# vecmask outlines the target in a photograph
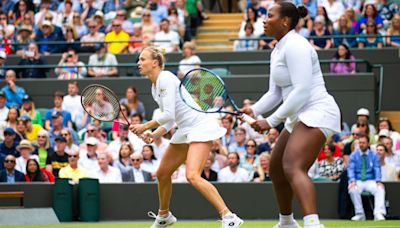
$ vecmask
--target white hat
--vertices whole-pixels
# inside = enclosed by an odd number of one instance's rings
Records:
[[[31,150],[31,152],[35,150],[35,148],[34,148],[29,140],[24,140],[26,139],[22,140],[21,141],[17,147],[16,146],[16,150],[20,152],[21,149],[26,148]]]
[[[381,137],[389,137],[390,135],[390,133],[388,129],[382,129],[379,131],[379,135],[378,133],[379,137],[383,136]]]
[[[98,140],[97,139],[93,137],[90,137],[86,139],[85,142],[86,144],[91,145],[97,145],[98,144]]]
[[[369,116],[369,110],[365,108],[361,108],[357,111],[357,115],[360,116],[360,115],[365,116]]]
[[[6,59],[7,56],[5,52],[4,51],[0,51],[0,58],[5,59]]]

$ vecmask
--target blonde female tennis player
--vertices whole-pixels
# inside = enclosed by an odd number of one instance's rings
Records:
[[[244,222],[238,216],[230,211],[214,186],[210,183],[201,177],[201,173],[211,151],[212,141],[221,137],[225,134],[225,129],[221,127],[210,117],[203,113],[195,111],[186,105],[180,97],[179,92],[180,81],[173,73],[163,70],[164,66],[164,57],[162,51],[155,47],[147,47],[140,53],[138,65],[140,73],[148,77],[152,83],[151,89],[153,98],[157,102],[162,113],[157,118],[143,124],[131,125],[129,130],[138,135],[143,134],[146,130],[157,128],[153,133],[145,133],[146,137],[154,139],[160,137],[165,134],[176,124],[178,128],[174,134],[157,170],[158,187],[159,197],[159,207],[158,216],[149,211],[149,216],[156,219],[152,227],[166,227],[174,224],[177,220],[172,214],[169,209],[172,187],[171,176],[178,167],[185,162],[186,166],[186,176],[188,181],[214,206],[221,216],[223,228],[233,228],[238,227]],[[185,89],[183,96],[188,100],[194,104],[194,101]]]

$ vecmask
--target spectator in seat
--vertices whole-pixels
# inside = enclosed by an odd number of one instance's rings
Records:
[[[156,170],[157,171],[160,164],[160,161],[155,157],[154,152],[152,145],[144,145],[142,151],[143,162],[142,162],[141,166],[143,170],[148,172],[152,174],[155,178],[156,174]]]
[[[396,131],[393,127],[393,125],[390,119],[386,117],[380,117],[378,121],[378,123],[377,128],[378,126],[377,132],[381,133],[381,130],[384,136],[389,137],[392,139],[393,143],[394,144],[400,139],[400,133]],[[378,139],[381,134],[377,134],[379,135],[375,136],[376,140],[377,142],[378,140]],[[398,150],[395,145],[393,145],[393,150]]]
[[[154,45],[160,47],[164,49],[166,53],[176,52],[179,51],[180,38],[178,33],[170,29],[170,24],[169,19],[165,18],[161,20],[160,25],[160,31],[155,34],[155,40]]]
[[[85,139],[93,138],[97,140],[96,143],[97,146],[100,151],[104,151],[108,150],[108,146],[105,142],[106,138],[103,137],[100,127],[92,123],[93,124],[89,124],[89,125],[86,132]],[[88,148],[86,146],[87,142],[85,143],[80,144],[80,149],[82,149],[84,150]],[[94,140],[90,141],[93,146],[93,141]]]
[[[7,127],[9,128],[5,128],[3,135],[4,135],[4,141],[0,143],[0,154],[3,154],[4,156],[8,155],[12,155],[16,157],[18,157],[21,155],[17,152],[16,148],[19,143],[15,140],[16,136],[16,134],[15,129]]]
[[[348,187],[350,196],[354,206],[355,214],[352,218],[353,221],[360,221],[365,220],[365,213],[362,205],[361,194],[362,192],[367,191],[374,195],[374,220],[385,220],[386,211],[385,204],[385,190],[382,179],[380,160],[377,154],[369,149],[368,137],[364,135],[359,137],[359,148],[354,151],[350,156],[348,169],[349,187]]]
[[[244,35],[239,35],[239,39],[241,40],[235,40],[234,43],[234,51],[253,51],[258,49],[258,43],[259,41],[255,38],[257,38],[255,34],[254,35],[254,30],[253,25],[249,22],[248,21],[245,25],[244,30],[245,31]]]
[[[237,128],[236,128],[234,132],[235,136],[235,141],[228,147],[228,151],[231,152],[236,152],[240,155],[244,155],[246,152],[246,147],[245,149],[246,141],[246,132],[244,128],[239,127]]]
[[[85,141],[85,143],[82,143],[81,146],[85,144],[86,148],[87,149],[84,149],[80,148],[80,155],[79,166],[84,168],[90,172],[98,169],[99,165],[97,159],[97,154],[101,152],[98,148],[98,141],[96,138],[92,137],[88,137]]]
[[[150,145],[152,145],[154,150],[154,154],[157,159],[161,161],[162,158],[168,145],[169,145],[170,141],[164,137],[161,137],[154,139],[153,143]]]
[[[32,32],[33,34],[32,28],[31,26],[23,25],[22,27],[18,28],[18,30],[17,34],[15,38],[15,42],[17,43],[19,43],[14,46],[14,51],[17,55],[22,56],[28,51],[28,48],[29,44],[34,42],[34,40],[32,38]]]
[[[84,22],[83,21],[80,13],[78,12],[74,12],[73,16],[72,25],[76,30],[77,34],[78,32],[78,37],[80,38],[87,34],[88,33],[88,29]]]
[[[93,178],[98,178],[100,183],[120,183],[122,182],[122,178],[120,170],[109,165],[107,153],[102,152],[97,155],[97,157],[99,169],[95,170],[91,174]]]
[[[73,128],[71,115],[69,111],[65,110],[62,109],[62,106],[64,94],[62,91],[56,91],[54,94],[53,103],[54,101],[54,107],[50,109],[46,112],[45,119],[45,129],[49,130],[53,127],[54,123],[53,122],[53,118],[57,118],[56,117],[61,115],[63,120],[62,125],[64,127]]]
[[[16,74],[14,70],[7,70],[6,73],[5,79],[6,85],[2,87],[1,92],[2,92],[6,95],[7,101],[6,105],[8,108],[13,107],[17,107],[19,108],[22,104],[22,100],[25,95],[26,95],[25,90],[25,89],[17,85],[16,86],[17,77],[16,79]]]
[[[395,166],[392,164],[386,162],[386,156],[388,153],[386,146],[382,144],[378,144],[376,147],[376,152],[379,158],[381,167],[382,177],[382,182],[392,182],[399,181],[400,179],[400,175]]]
[[[364,11],[363,15],[359,20],[357,26],[357,32],[360,33],[367,30],[367,27],[368,21],[373,20],[376,26],[377,30],[383,28],[383,22],[382,18],[378,13],[377,9],[374,3],[366,3],[364,7]]]
[[[318,16],[323,16],[323,17],[325,20],[325,26],[329,33],[333,33],[333,23],[328,16],[326,8],[322,5],[318,5],[317,10],[317,17],[314,18],[314,23],[315,25],[315,21]],[[310,30],[310,34],[311,32],[313,30]],[[308,27],[311,29],[313,28]]]
[[[216,172],[212,169],[212,165],[214,164],[215,160],[215,155],[212,153],[210,153],[209,157],[206,162],[202,173],[201,176],[203,178],[208,181],[217,181],[218,179],[218,173]]]
[[[259,165],[260,164],[259,157],[256,153],[257,151],[257,144],[255,140],[251,139],[249,139],[246,144],[246,152],[244,155],[240,156],[240,167],[244,168],[248,173],[253,174],[255,170]]]
[[[62,106],[62,110],[67,110],[69,111],[71,115],[71,119],[72,123],[74,123],[77,128],[77,129],[81,129],[81,124],[80,124],[82,117],[83,119],[84,111],[81,104],[81,97],[79,94],[79,86],[77,81],[70,81],[69,83],[68,81],[68,86],[67,91],[68,89],[68,94],[63,97]]]
[[[341,0],[325,0],[327,1],[322,1],[322,6],[326,9],[328,17],[332,22],[336,22],[339,18],[345,11],[345,8]]]
[[[37,154],[39,158],[39,167],[41,168],[45,168],[46,166],[46,161],[49,156],[55,153],[53,147],[51,147],[50,142],[49,136],[47,131],[45,130],[41,130],[38,134],[37,140],[38,141],[34,142],[36,149],[37,150],[33,153],[36,154]]]
[[[228,155],[228,166],[222,169],[218,172],[218,181],[221,182],[249,182],[249,173],[244,169],[240,167],[239,168],[240,161],[239,154],[236,152],[230,152]]]
[[[151,173],[144,170],[141,166],[141,165],[143,161],[143,156],[139,153],[133,153],[130,157],[132,163],[132,167],[130,171],[126,172],[122,178],[124,182],[130,182],[141,183],[154,181]]]
[[[266,139],[265,142],[262,143],[258,145],[257,152],[259,154],[263,152],[268,152],[272,151],[273,147],[274,147],[277,140],[280,134],[279,130],[276,128],[271,128],[265,138]]]
[[[394,15],[391,21],[391,23],[386,35],[390,36],[388,37],[386,37],[386,42],[387,46],[396,47],[400,47],[400,14],[395,14],[397,15]]]
[[[332,43],[331,39],[324,37],[325,38],[320,38],[318,37],[326,36],[330,36],[331,34],[325,25],[327,25],[323,16],[320,15],[315,18],[315,22],[314,29],[311,31],[310,36],[310,42],[313,47],[318,50],[323,49],[328,49],[332,47]]]
[[[239,31],[239,37],[243,37],[245,34],[245,27],[247,23],[251,23],[253,26],[253,33],[255,37],[260,37],[264,32],[262,19],[259,16],[258,18],[257,10],[253,8],[248,8],[246,12],[248,12],[244,21],[242,21]]]
[[[386,149],[385,162],[389,164],[391,164],[396,167],[396,169],[400,170],[400,153],[397,152],[393,150],[393,142],[392,138],[388,137],[383,137],[381,141],[382,144],[385,145]]]
[[[4,169],[1,171],[0,176],[0,182],[12,183],[19,182],[26,182],[25,177],[23,173],[15,169],[16,164],[16,160],[15,156],[11,155],[7,155],[4,160]]]
[[[25,176],[26,182],[49,182],[54,183],[55,181],[55,179],[52,173],[49,172],[45,169],[41,169],[37,160],[35,159],[28,159],[26,166],[26,172]]]
[[[107,47],[109,52],[113,54],[119,54],[126,53],[128,52],[128,48],[129,34],[122,29],[122,21],[118,19],[114,19],[112,23],[112,31],[108,32],[105,37],[105,42],[107,42]]]
[[[67,145],[65,151],[68,155],[70,151],[80,150],[79,149],[79,147],[76,143],[75,145],[74,139],[72,133],[73,129],[65,128],[64,127],[61,131],[61,136],[65,138],[67,142]]]
[[[124,176],[127,172],[131,171],[132,163],[130,156],[134,153],[134,152],[133,148],[129,142],[125,142],[127,143],[122,144],[119,150],[118,156],[114,158],[113,165],[115,167],[119,169],[122,175],[123,180],[124,180]]]
[[[356,35],[355,30],[352,26],[351,21],[346,15],[341,15],[334,29],[333,35],[338,36],[352,36]],[[333,39],[334,45],[335,47],[339,47],[339,45],[344,44],[351,48],[357,47],[357,41],[356,37],[336,37],[334,38]]]
[[[235,132],[233,129],[233,118],[230,116],[224,116],[221,120],[222,126],[227,130],[225,135],[222,137],[221,138],[221,145],[228,149],[229,147],[235,143]]]
[[[222,146],[221,141],[218,139],[212,141],[211,153],[212,153],[215,159],[214,163],[213,163],[211,168],[218,173],[219,171],[227,166],[228,166],[228,158],[227,160],[228,151],[226,147]]]
[[[15,169],[25,174],[26,174],[27,161],[30,159],[34,159],[37,161],[39,161],[39,157],[36,155],[32,154],[32,153],[35,149],[32,145],[30,141],[25,139],[23,140],[22,140],[16,148],[16,149],[20,154],[21,156],[16,159],[16,164]]]
[[[370,113],[368,109],[364,108],[361,108],[357,110],[357,116],[356,123],[352,125],[351,130],[352,130],[357,127],[357,123],[366,122],[367,122],[368,124],[368,127],[370,131],[370,133],[374,135],[378,133],[377,132],[373,124],[372,124],[368,123],[369,118]]]
[[[46,165],[46,170],[52,173],[55,177],[55,178],[59,178],[59,173],[60,169],[67,166],[68,164],[68,154],[65,153],[66,143],[66,139],[61,136],[57,136],[55,140],[56,144],[55,149],[55,153],[47,156]]]
[[[187,72],[194,68],[196,68],[200,67],[201,61],[201,60],[195,53],[195,51],[196,47],[194,43],[188,41],[183,44],[183,51],[182,53],[184,58],[181,61],[180,59],[177,76],[180,78],[183,78]]]
[[[319,171],[319,175],[320,177],[324,177],[333,181],[337,181],[339,179],[344,168],[343,165],[343,159],[340,157],[334,157],[333,155],[336,149],[336,147],[332,144],[326,144],[324,148],[324,153],[325,151],[326,158],[320,161],[318,165]]]
[[[57,15],[58,14],[50,9],[51,1],[52,0],[42,0],[40,3],[40,8],[38,12],[36,12],[35,17],[35,24],[37,25],[41,25],[46,19],[47,14],[51,14],[52,16],[52,20],[49,21],[53,24],[55,24],[56,20],[53,20]]]
[[[142,49],[145,44],[146,40],[145,40],[142,32],[142,28],[140,23],[136,23],[134,24],[133,25],[133,33],[131,37],[130,37],[128,50],[130,54],[140,53]]]
[[[130,35],[134,34],[133,33],[133,25],[131,21],[127,20],[126,15],[126,11],[123,9],[118,9],[116,12],[116,16],[115,18],[121,22],[121,29]],[[110,31],[112,28],[112,24],[108,26],[107,31]]]
[[[88,76],[91,77],[100,78],[104,77],[117,76],[118,74],[117,64],[118,64],[117,60],[114,54],[107,52],[107,50],[103,43],[102,45],[101,43],[96,45],[96,53],[91,55],[89,58],[88,66],[89,64],[88,72]]]
[[[56,75],[58,75],[57,78],[62,80],[81,79],[85,77],[86,77],[87,71],[85,64],[83,62],[79,61],[79,57],[77,53],[76,54],[76,49],[69,49],[67,52],[63,53],[62,57],[59,62],[58,66],[55,70]]]
[[[43,126],[42,117],[39,111],[37,111],[34,103],[32,98],[28,95],[25,95],[22,100],[23,102],[20,112],[20,115],[23,116],[29,116],[30,119],[32,124],[37,124],[41,126]]]
[[[362,32],[358,38],[358,48],[382,48],[383,46],[383,39],[381,35],[378,31],[377,25],[374,19],[371,19],[366,22],[366,29]],[[371,37],[366,37],[368,36],[373,36]]]
[[[171,5],[168,9],[168,19],[170,22],[170,29],[173,31],[177,32],[182,39],[185,35],[185,21],[183,20],[179,20],[182,18],[180,18],[176,7],[172,6]]]
[[[6,97],[4,92],[0,91],[0,121],[4,122],[7,118],[9,110],[6,106]],[[4,138],[0,137],[0,141],[4,140],[2,139]]]
[[[354,57],[346,44],[340,44],[337,49],[337,50],[334,55],[333,61],[335,61],[330,64],[330,71],[331,73],[340,74],[349,74],[356,73],[356,63],[354,62],[339,62],[342,61],[348,61],[355,60],[355,57]]]
[[[47,42],[63,41],[62,40],[64,39],[60,37],[59,38],[56,32],[54,31],[54,27],[52,23],[51,22],[46,20],[42,24],[40,28],[41,32],[42,33],[38,33],[35,39],[35,41],[41,43],[37,46],[39,46],[39,52],[47,56],[54,53],[59,53],[61,50],[61,45],[57,44],[47,44]]]
[[[80,12],[82,16],[82,21],[85,21],[90,18],[98,12],[96,11],[102,11],[97,8],[96,8],[94,4],[94,0],[86,0],[82,5],[82,11]]]
[[[134,114],[139,114],[143,120],[145,117],[145,108],[143,102],[139,99],[137,90],[136,88],[132,86],[129,86],[126,88],[125,97],[120,100],[120,104],[127,105],[129,109],[128,111],[128,115],[131,116],[136,115]]]
[[[92,19],[88,22],[89,33],[85,35],[81,38],[81,52],[95,52],[96,43],[97,44],[101,42],[104,42],[105,38],[105,34],[103,33],[98,31],[98,25],[96,21]]]
[[[26,139],[29,139],[27,140],[32,141],[37,140],[38,133],[42,130],[43,130],[42,126],[38,124],[33,124],[31,119],[30,117],[26,115],[23,115],[18,119],[22,121],[24,125],[26,130],[25,133]]]
[[[67,166],[60,169],[59,176],[61,178],[67,178],[72,179],[72,180],[75,184],[79,183],[79,179],[83,178],[88,177],[88,172],[85,168],[81,167],[80,168],[78,164],[79,158],[79,150],[74,149],[69,152],[68,157],[68,164]]]
[[[27,66],[24,68],[17,69],[17,74],[19,78],[46,78],[46,72],[48,72],[48,68],[40,68],[40,66],[45,65],[47,64],[47,60],[41,56],[41,55],[38,50],[38,46],[34,43],[30,43],[28,46],[28,50],[23,52],[22,54],[22,58],[17,65],[22,66]],[[32,65],[39,66],[38,68],[34,67],[32,67]]]
[[[34,5],[32,1],[24,0],[18,0],[14,5],[13,10],[11,14],[12,22],[13,20],[16,25],[19,25],[21,21],[23,21],[24,16],[27,14],[33,13],[35,10]]]
[[[111,141],[108,146],[109,151],[112,153],[113,160],[118,160],[119,158],[119,157],[121,146],[127,143],[129,144],[128,135],[129,130],[127,125],[120,124],[117,132],[118,136],[115,140]]]
[[[66,0],[65,2],[64,0],[63,10],[58,10],[57,16],[55,18],[56,23],[55,24],[62,27],[65,26],[72,24],[73,18],[73,13],[74,15],[73,8],[73,2],[70,0]]]
[[[72,49],[73,50],[76,52],[79,52],[80,50],[80,43],[78,43],[80,39],[78,36],[78,33],[77,33],[75,28],[69,25],[68,25],[64,27],[64,38],[66,43],[63,46],[62,51],[67,51]]]
[[[260,182],[271,181],[270,177],[269,176],[269,171],[271,155],[269,153],[265,152],[264,152],[259,155],[259,160],[260,160],[259,164],[254,173],[253,178],[253,182]]]
[[[152,19],[153,19],[155,23],[160,24],[161,20],[167,18],[168,16],[167,8],[164,6],[160,5],[158,0],[149,0],[147,3],[147,9],[150,9]]]
[[[1,126],[2,129],[1,133],[6,127],[13,128],[15,131],[17,128],[17,123],[19,116],[20,118],[20,113],[18,108],[16,107],[12,107],[8,109],[10,110],[9,111],[7,117],[5,121]]]

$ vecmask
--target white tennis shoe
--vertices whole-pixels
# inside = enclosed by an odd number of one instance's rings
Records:
[[[173,216],[171,212],[168,212],[168,216],[166,217],[161,217],[150,211],[149,213],[148,211],[148,216],[155,219],[155,220],[151,228],[164,228],[172,225],[177,222],[177,220],[175,216]]]
[[[291,224],[283,225],[279,223],[274,226],[274,228],[301,228],[301,226],[296,222],[298,221],[294,220],[293,221]]]
[[[221,228],[237,228],[241,226],[244,222],[244,221],[237,216],[238,215],[232,213],[231,215],[223,217],[222,220],[222,224]]]

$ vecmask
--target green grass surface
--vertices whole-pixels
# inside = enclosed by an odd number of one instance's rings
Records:
[[[20,226],[4,226],[0,225],[0,227],[5,228],[7,227],[12,228],[48,228],[52,227],[59,228],[149,228],[151,224],[150,222],[131,223],[127,222],[121,223],[107,223],[66,223],[58,225],[38,225],[26,226],[28,225]],[[351,228],[355,227],[364,228],[384,228],[388,227],[395,228],[400,228],[400,221],[387,221],[377,222],[373,221],[355,222],[343,220],[324,220],[323,223],[326,228],[335,227],[335,228],[342,227],[347,227]],[[209,221],[205,222],[198,222],[182,221],[173,226],[173,228],[216,228],[220,227],[220,223],[217,221],[213,222]],[[244,225],[242,225],[242,228],[257,228],[272,227],[277,221],[245,221]]]

